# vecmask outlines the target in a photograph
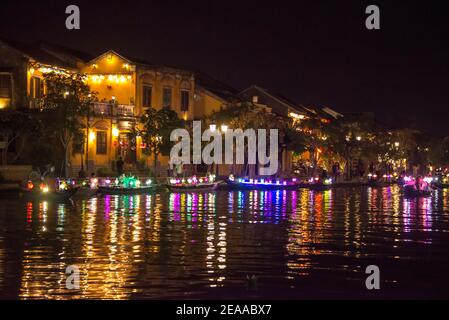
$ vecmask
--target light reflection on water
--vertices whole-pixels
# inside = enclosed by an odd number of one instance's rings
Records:
[[[448,277],[445,272],[449,251],[449,207],[447,190],[438,191],[432,198],[404,199],[397,186],[383,188],[349,188],[316,192],[304,189],[296,191],[221,191],[210,193],[164,193],[130,196],[105,196],[61,204],[46,202],[26,202],[16,199],[0,199],[0,298],[40,298],[57,299],[80,298],[123,299],[138,298],[270,298],[347,297],[373,296],[364,289],[364,268],[370,264],[380,265],[382,275],[382,297],[447,297]],[[65,267],[76,264],[81,272],[79,290],[66,290]],[[247,276],[257,276],[258,291],[247,291]]]

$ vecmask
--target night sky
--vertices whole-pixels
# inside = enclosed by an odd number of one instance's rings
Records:
[[[30,41],[44,40],[76,48],[97,55],[112,48],[127,56],[202,71],[238,89],[256,84],[282,94],[304,105],[328,106],[340,112],[374,112],[381,120],[400,126],[406,125],[423,129],[436,134],[449,135],[449,7],[446,1],[348,1],[274,1],[265,4],[261,1],[111,1],[36,1],[2,0],[0,7],[0,36],[11,39]],[[365,7],[370,4],[379,5],[381,12],[381,30],[370,31],[365,28]],[[65,7],[70,4],[79,5],[81,12],[81,30],[66,30],[65,25]]]

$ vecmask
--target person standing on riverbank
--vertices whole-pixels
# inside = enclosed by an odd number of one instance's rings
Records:
[[[124,162],[122,158],[123,157],[119,157],[119,158],[116,163],[116,167],[118,176],[121,176],[123,174],[123,170]]]

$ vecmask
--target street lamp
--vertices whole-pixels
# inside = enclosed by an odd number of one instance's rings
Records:
[[[361,141],[362,137],[361,139],[361,136],[357,136],[356,139],[357,141]]]
[[[215,132],[216,130],[216,125],[215,124],[211,124],[209,127],[211,132]]]
[[[91,142],[95,140],[95,132],[91,130],[89,133],[89,141]]]
[[[224,134],[228,129],[228,126],[226,125],[221,125],[221,130]]]

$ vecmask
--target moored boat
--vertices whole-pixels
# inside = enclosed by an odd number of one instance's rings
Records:
[[[205,177],[195,177],[197,176],[178,178],[168,178],[167,186],[171,192],[207,192],[216,190],[220,181],[215,181],[215,175],[209,175]]]
[[[229,186],[236,189],[257,190],[279,190],[292,189],[294,190],[299,188],[301,184],[297,178],[287,179],[263,178],[236,178],[232,175],[230,175],[226,182]]]
[[[402,187],[402,191],[405,197],[409,198],[424,197],[429,197],[432,193],[432,189],[431,185],[432,179],[431,177],[426,177],[422,178],[420,176],[416,178],[410,177],[405,177],[404,179],[405,183]]]
[[[429,190],[418,190],[413,187],[413,186],[408,185],[403,187],[403,193],[405,197],[409,198],[426,197],[430,197],[431,195],[431,191]]]
[[[122,176],[112,181],[109,179],[104,180],[101,185],[98,185],[98,193],[101,194],[119,195],[124,194],[138,194],[147,193],[151,192],[155,190],[156,186],[151,179],[146,179],[144,184],[137,178],[133,176]]]
[[[57,179],[53,183],[43,182],[45,181],[38,182],[28,181],[25,186],[21,187],[20,193],[22,197],[28,200],[37,200],[62,201],[66,200],[70,198],[78,191],[79,187],[75,186],[69,181]]]
[[[332,185],[332,178],[324,178],[324,179],[317,177],[313,178],[313,177],[309,179],[309,182],[307,186],[310,189],[316,191],[324,191],[330,189]]]

